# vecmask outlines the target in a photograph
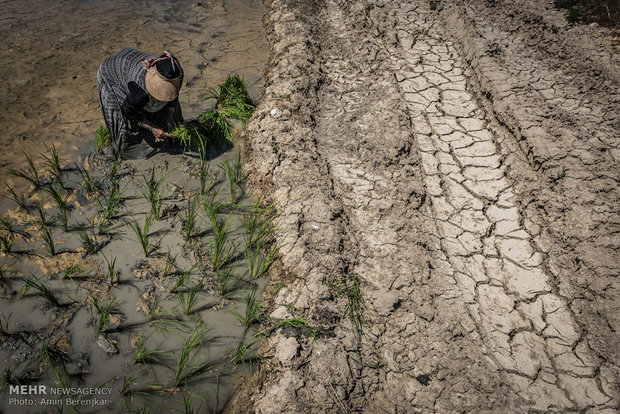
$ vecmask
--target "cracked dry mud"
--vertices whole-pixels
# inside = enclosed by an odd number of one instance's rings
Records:
[[[370,0],[265,1],[268,11],[265,23],[272,51],[262,100],[245,135],[245,159],[251,188],[266,192],[280,211],[281,264],[272,277],[277,290],[270,311],[273,317],[303,316],[320,331],[316,342],[293,330],[280,330],[261,346],[273,362],[253,384],[239,390],[228,411],[253,410],[259,413],[294,412],[615,412],[618,408],[618,195],[619,57],[607,31],[595,26],[571,27],[550,2],[482,1],[447,2]],[[346,303],[331,287],[344,274],[359,278],[365,303],[360,333],[345,315]]]

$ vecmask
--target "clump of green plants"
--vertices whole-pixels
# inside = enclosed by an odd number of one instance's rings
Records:
[[[192,314],[192,310],[193,306],[198,298],[198,293],[203,287],[201,282],[197,282],[191,286],[184,292],[179,292],[178,295],[184,314],[188,316]]]
[[[346,303],[344,312],[349,318],[359,333],[362,329],[362,315],[365,308],[364,300],[360,288],[359,279],[354,275],[345,275],[337,281],[328,283],[329,286],[336,297],[346,298]]]
[[[198,148],[199,151],[203,151],[206,146],[207,142],[204,132],[206,132],[206,127],[198,120],[193,120],[184,125],[182,124],[178,126],[171,132],[168,135],[178,140],[179,144],[185,148]]]
[[[186,385],[187,381],[191,378],[207,369],[207,366],[203,365],[194,366],[192,363],[195,356],[195,350],[207,340],[207,335],[208,329],[204,324],[199,322],[189,336],[185,341],[182,346],[177,356],[176,366],[174,370],[174,376],[173,383],[175,387]]]
[[[257,293],[256,289],[252,289],[251,291],[247,292],[244,298],[245,310],[243,314],[237,312],[233,310],[229,310],[247,329],[254,324],[259,322],[262,314],[262,308],[257,298]]]
[[[25,283],[24,287],[22,291],[22,296],[26,295],[31,289],[34,290],[35,294],[40,297],[48,304],[51,306],[58,308],[62,306],[59,300],[53,292],[50,286],[41,278],[37,277],[33,274]]]
[[[117,269],[116,268],[116,257],[113,257],[110,261],[104,254],[103,256],[107,264],[108,276],[111,285],[115,283],[118,279],[119,273]]]
[[[41,348],[36,358],[39,363],[46,364],[48,365],[57,381],[61,386],[65,387],[70,385],[70,376],[66,365],[59,353],[59,352],[51,348],[45,340],[42,343]]]
[[[132,221],[128,222],[128,224],[134,231],[145,255],[147,257],[157,248],[151,244],[149,231],[151,223],[151,216],[148,216],[145,221],[144,226],[140,226],[139,222],[135,219]]]
[[[54,242],[52,229],[51,228],[47,226],[43,226],[41,230],[42,232],[42,237],[44,244],[44,246],[50,255],[51,256],[55,256],[56,254],[55,242]]]
[[[104,332],[114,309],[116,301],[112,301],[104,304],[100,302],[97,298],[93,297],[93,304],[97,313],[98,317],[96,320],[96,330],[97,336]]]
[[[81,240],[81,244],[85,251],[84,256],[96,254],[99,249],[99,245],[94,235],[89,235],[86,225],[81,225],[79,229],[79,235]]]
[[[7,387],[13,385],[20,385],[20,381],[15,372],[10,366],[6,366],[4,370],[3,370],[1,383],[2,387]]]
[[[101,125],[96,131],[95,142],[95,151],[100,152],[104,148],[112,145],[112,139],[111,134],[109,130],[106,126]]]
[[[264,245],[268,237],[276,231],[275,221],[277,215],[273,206],[261,207],[261,200],[259,200],[246,212],[243,223],[245,230],[244,238],[248,249],[256,247],[259,244]]]
[[[76,168],[82,179],[81,185],[82,189],[86,194],[91,195],[96,193],[97,189],[96,185],[89,172],[84,168],[76,164]]]
[[[212,226],[214,235],[211,244],[211,259],[212,269],[217,271],[217,270],[227,266],[237,254],[238,243],[229,237],[231,218],[232,220],[233,213],[231,212],[228,218],[224,223],[217,219],[217,215],[210,215],[209,220]]]
[[[238,277],[234,275],[230,267],[220,267],[215,270],[218,294],[224,298],[228,298],[240,288],[241,281]]]
[[[24,212],[29,213],[29,207],[25,193],[18,194],[5,180],[4,182],[8,195],[4,197],[9,199],[16,203],[18,207],[20,207]]]
[[[58,208],[57,218],[62,222],[64,231],[68,231],[68,221],[70,214],[70,207],[67,203],[65,198],[57,191],[53,185],[45,186],[44,191],[48,193],[52,198]]]
[[[45,144],[46,152],[40,155],[45,159],[46,170],[60,186],[64,189],[63,175],[64,175],[63,171],[60,164],[60,159],[57,151],[53,143],[51,149]]]
[[[164,351],[153,349],[148,348],[146,344],[148,337],[140,334],[136,347],[136,352],[134,358],[134,363],[137,364],[150,363],[154,362],[161,363],[166,355],[167,355]]]
[[[11,175],[21,178],[32,184],[36,191],[37,190],[43,187],[43,183],[38,173],[38,169],[36,168],[32,159],[28,154],[24,154],[28,165],[26,169],[16,170],[11,168],[9,171]]]
[[[150,211],[150,215],[152,219],[159,220],[161,215],[162,198],[161,195],[161,183],[165,180],[165,175],[156,180],[154,167],[151,171],[150,177],[143,176],[146,187],[143,191],[143,195],[149,203],[151,207]]]
[[[245,124],[250,118],[255,107],[253,102],[250,97],[247,88],[246,82],[237,74],[233,74],[228,76],[224,83],[219,85],[217,89],[211,88],[203,99],[216,99],[216,109],[227,117],[239,120]]]
[[[196,197],[190,197],[187,206],[186,215],[186,219],[183,225],[183,232],[185,241],[189,241],[193,234],[196,225],[197,217],[196,212],[198,203]]]
[[[0,251],[6,254],[10,253],[16,237],[16,231],[5,217],[0,217]]]
[[[242,171],[240,159],[240,154],[235,161],[231,161],[227,160],[220,163],[219,167],[226,172],[228,179],[229,183],[230,199],[230,203],[234,205],[237,200],[237,193],[244,178]]]
[[[248,268],[249,276],[253,279],[257,279],[267,274],[271,265],[277,260],[277,251],[273,248],[267,249],[265,254],[263,254],[260,241],[252,247],[247,249],[244,253]]]

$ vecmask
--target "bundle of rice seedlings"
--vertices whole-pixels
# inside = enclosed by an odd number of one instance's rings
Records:
[[[95,151],[100,152],[103,148],[111,145],[112,141],[111,134],[108,128],[102,125],[96,130],[95,147]]]
[[[248,93],[245,81],[238,74],[233,74],[228,76],[225,82],[219,85],[217,90],[212,88],[204,99],[216,99],[216,108],[228,117],[242,121],[245,125],[251,116],[255,106]]]

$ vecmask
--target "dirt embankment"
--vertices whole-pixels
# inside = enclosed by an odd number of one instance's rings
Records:
[[[280,212],[281,267],[273,273],[273,316],[302,317],[319,332],[316,340],[299,330],[281,328],[262,347],[272,362],[244,393],[240,393],[228,409],[260,412],[404,412],[558,411],[613,412],[618,405],[617,289],[618,211],[617,177],[618,61],[602,30],[594,27],[571,28],[547,2],[528,8],[511,1],[437,2],[417,1],[273,1],[267,1],[266,30],[273,49],[263,98],[246,133],[245,158],[251,188],[268,194]],[[361,330],[357,329],[355,282],[361,285]]]

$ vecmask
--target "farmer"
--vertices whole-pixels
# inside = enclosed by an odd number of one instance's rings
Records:
[[[97,83],[101,108],[105,122],[112,135],[114,153],[128,159],[148,158],[157,151],[157,143],[165,140],[166,132],[170,132],[183,121],[182,113],[178,98],[183,78],[183,71],[177,59],[166,50],[158,57],[134,49],[126,48],[106,59],[99,68],[97,75]]]

